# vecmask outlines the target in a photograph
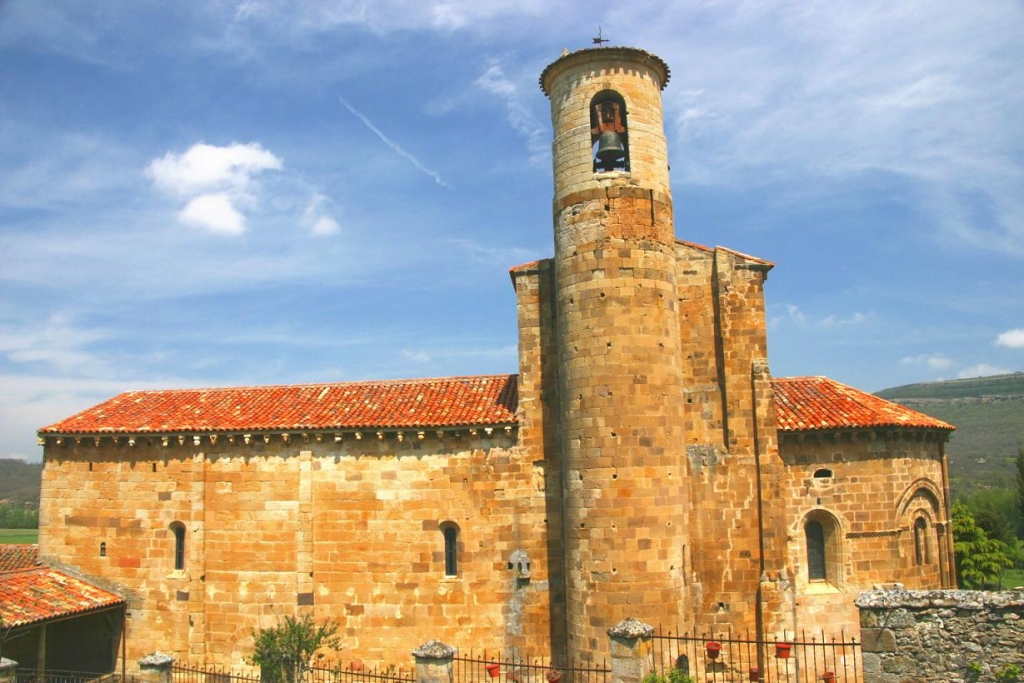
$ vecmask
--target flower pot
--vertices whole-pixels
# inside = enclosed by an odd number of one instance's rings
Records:
[[[830,671],[825,671],[820,678],[823,681],[827,683],[831,683],[836,680],[835,673]]]
[[[750,668],[749,673],[748,680],[752,682],[760,681],[760,672],[758,668]]]
[[[485,665],[485,668],[488,673],[490,677],[498,677],[500,672],[500,664],[496,662],[492,662]]]
[[[557,683],[561,680],[562,676],[562,672],[559,670],[552,669],[547,671],[546,678],[549,683]]]
[[[791,651],[793,646],[792,643],[784,643],[780,642],[775,644],[775,654],[776,658],[785,659],[790,658]]]
[[[720,653],[722,647],[720,643],[713,641],[705,642],[705,646],[707,657],[713,660],[717,659]]]

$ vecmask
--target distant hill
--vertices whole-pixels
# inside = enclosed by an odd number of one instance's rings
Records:
[[[947,448],[953,492],[966,493],[977,488],[997,486],[1014,487],[1016,471],[1014,463],[1019,448],[1024,446],[1024,372],[996,376],[905,385],[876,392],[879,396],[948,422],[957,427]]]
[[[39,503],[42,467],[42,463],[27,463],[21,460],[7,459],[0,459],[0,503],[11,503],[21,505],[27,503],[37,507]]]

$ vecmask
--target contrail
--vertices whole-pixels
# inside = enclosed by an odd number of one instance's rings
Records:
[[[381,141],[398,154],[409,161],[418,169],[433,179],[438,185],[450,189],[450,187],[441,177],[439,173],[426,167],[416,158],[411,154],[405,150],[398,144],[390,139],[371,122],[367,117],[357,110],[342,97],[339,96],[339,101],[355,116],[361,120],[364,125],[379,137]]]

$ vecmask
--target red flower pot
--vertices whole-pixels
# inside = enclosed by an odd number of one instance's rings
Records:
[[[717,659],[720,653],[722,647],[720,643],[713,641],[705,642],[705,646],[707,657],[713,660]]]
[[[755,682],[760,681],[760,672],[758,668],[749,668],[749,674],[748,681]]]
[[[486,669],[490,677],[498,677],[500,672],[500,664],[496,662],[492,662],[485,665],[485,669]]]
[[[556,669],[552,669],[547,671],[546,678],[549,683],[557,683],[561,680],[562,676],[562,672]]]
[[[793,646],[792,643],[784,643],[780,642],[775,644],[775,657],[782,659],[786,659],[790,658],[791,651]]]
[[[830,671],[826,671],[821,675],[821,680],[827,683],[831,683],[831,682],[835,681],[835,673]]]

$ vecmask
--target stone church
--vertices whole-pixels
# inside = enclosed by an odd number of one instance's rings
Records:
[[[49,563],[75,571],[128,600],[128,661],[158,649],[184,662],[239,666],[252,651],[252,628],[274,625],[283,615],[306,614],[339,621],[343,659],[405,663],[411,650],[433,638],[460,648],[590,662],[607,657],[607,629],[630,615],[662,628],[718,635],[749,632],[784,638],[800,630],[857,633],[856,594],[877,584],[900,582],[909,588],[952,587],[954,580],[946,445],[952,426],[823,377],[772,378],[768,365],[763,288],[772,263],[728,249],[676,239],[661,98],[671,73],[661,58],[636,48],[600,47],[564,54],[541,73],[539,86],[550,99],[553,123],[553,257],[510,269],[518,316],[518,374],[395,381],[127,392],[39,431],[44,450],[40,554]]]

